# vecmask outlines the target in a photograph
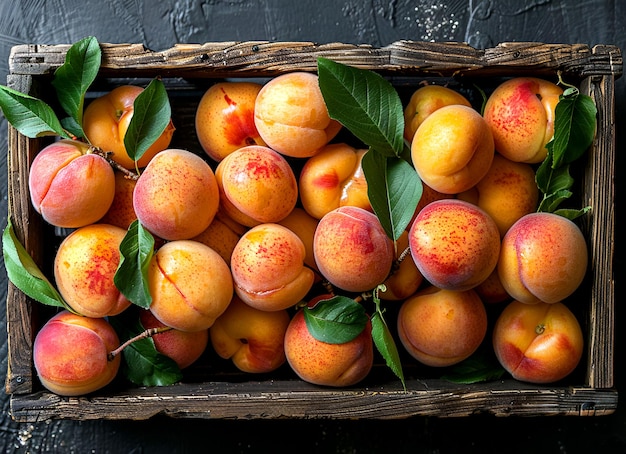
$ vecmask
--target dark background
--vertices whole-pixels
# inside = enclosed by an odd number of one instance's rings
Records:
[[[433,0],[309,0],[303,1],[281,0],[174,0],[152,1],[130,0],[0,0],[0,83],[5,84],[11,45],[27,43],[57,44],[73,42],[92,34],[102,42],[141,43],[155,51],[179,43],[244,40],[299,41],[361,43],[383,46],[400,39],[431,41],[464,41],[478,48],[490,47],[505,41],[533,41],[551,43],[613,44],[626,48],[626,3],[619,0],[525,0]],[[9,418],[9,396],[0,393],[0,451],[22,453],[50,452],[133,453],[210,451],[217,452],[337,452],[486,453],[495,452],[528,453],[626,452],[626,414],[621,405],[612,416],[586,418],[574,417],[497,418],[484,416],[456,419],[414,418],[402,421],[228,421],[155,419],[137,422],[97,421],[82,422],[66,421],[19,424]],[[617,226],[616,251],[616,386],[620,393],[626,384],[618,366],[623,362],[624,348],[620,282],[622,245]],[[619,217],[622,192],[619,176],[622,166],[623,131],[626,125],[622,117],[626,109],[626,79],[617,81],[617,212]],[[0,116],[1,183],[0,222],[6,226],[6,121]],[[6,338],[5,313],[3,308],[0,312],[0,377],[6,374]],[[6,300],[6,274],[1,266],[0,301]]]

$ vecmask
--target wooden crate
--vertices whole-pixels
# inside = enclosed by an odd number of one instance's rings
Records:
[[[591,248],[589,274],[577,301],[586,336],[586,352],[578,371],[561,383],[541,386],[525,384],[509,378],[480,384],[458,385],[421,372],[407,364],[407,392],[384,365],[376,365],[370,377],[359,386],[346,389],[324,388],[304,383],[288,372],[262,377],[231,372],[205,374],[200,370],[175,386],[145,388],[116,383],[87,397],[63,398],[45,391],[37,380],[32,363],[33,337],[50,312],[9,284],[7,301],[8,367],[5,391],[11,395],[11,416],[18,421],[38,421],[54,418],[81,419],[145,419],[159,414],[177,418],[285,418],[388,419],[424,415],[444,417],[478,414],[509,415],[605,415],[615,411],[618,396],[614,384],[614,284],[613,267],[614,237],[614,81],[622,72],[621,50],[608,44],[595,46],[530,43],[505,43],[486,50],[476,50],[464,44],[401,41],[379,49],[368,45],[254,42],[231,42],[176,46],[158,53],[133,44],[102,44],[103,58],[100,75],[94,87],[94,94],[123,82],[137,82],[157,76],[162,77],[170,91],[175,123],[179,129],[193,124],[194,109],[203,91],[218,78],[263,79],[293,70],[316,71],[316,57],[323,56],[350,65],[378,71],[398,86],[414,87],[424,78],[452,82],[494,84],[503,77],[530,75],[552,78],[560,71],[568,82],[579,83],[582,91],[592,97],[598,108],[598,131],[581,174],[580,201],[594,208],[582,227]],[[9,212],[17,235],[45,273],[50,269],[51,256],[58,241],[53,228],[45,224],[30,206],[27,183],[30,162],[47,140],[25,138],[9,126],[8,173]],[[9,87],[46,98],[50,90],[51,73],[63,62],[68,45],[21,45],[11,49]],[[192,130],[175,145],[202,153]]]

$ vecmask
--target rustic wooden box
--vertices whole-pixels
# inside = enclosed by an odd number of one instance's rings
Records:
[[[222,78],[265,78],[293,70],[316,71],[316,57],[324,56],[349,65],[376,70],[398,85],[416,86],[423,78],[486,83],[508,76],[529,75],[552,77],[560,71],[568,82],[579,83],[582,91],[593,97],[598,109],[597,135],[581,173],[580,201],[594,207],[583,228],[590,246],[589,276],[576,302],[586,335],[586,353],[578,371],[561,383],[543,386],[525,384],[509,378],[481,384],[459,385],[435,377],[424,376],[407,365],[407,392],[384,365],[377,366],[369,378],[359,386],[347,389],[330,389],[307,384],[288,373],[259,377],[236,372],[194,371],[180,384],[168,387],[138,388],[117,383],[87,397],[63,398],[45,391],[38,382],[32,366],[32,341],[39,326],[50,314],[49,309],[29,299],[9,283],[7,302],[8,368],[5,391],[11,395],[11,415],[17,421],[38,421],[54,418],[81,419],[145,419],[159,414],[177,418],[344,418],[404,418],[416,415],[446,417],[484,413],[496,415],[606,415],[616,409],[618,395],[614,385],[614,287],[613,264],[614,240],[614,81],[622,72],[622,56],[618,47],[603,45],[596,46],[529,43],[505,43],[486,50],[476,50],[464,44],[401,41],[379,49],[368,45],[253,42],[230,42],[178,46],[158,52],[145,49],[141,44],[102,45],[103,58],[100,76],[94,87],[94,94],[122,82],[138,82],[159,75],[169,88],[176,126],[189,134],[179,134],[177,146],[199,151],[191,126],[196,104],[209,83]],[[25,138],[9,126],[8,169],[9,213],[18,237],[45,272],[49,270],[51,254],[59,240],[52,228],[41,221],[30,205],[27,183],[30,161],[47,140]],[[11,49],[9,87],[47,98],[52,73],[64,60],[68,45],[21,45]]]

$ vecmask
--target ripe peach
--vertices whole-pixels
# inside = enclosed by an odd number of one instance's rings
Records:
[[[57,287],[59,292],[72,309],[82,315],[95,318],[118,314],[125,310],[130,305],[130,301],[123,296],[114,284],[114,277],[120,261],[119,247],[127,231],[117,226],[105,224],[92,224],[80,228],[74,231],[62,241],[55,256],[54,263],[54,274]]]
[[[335,136],[341,128],[341,124],[329,117],[325,102],[318,84],[318,76],[312,73],[298,72],[292,72],[275,77],[265,84],[258,94],[256,99],[254,116],[257,129],[262,138],[269,147],[287,156],[302,158],[312,156]]]
[[[150,309],[156,318],[165,325],[183,331],[191,332],[207,329],[214,323],[215,319],[225,311],[233,297],[233,286],[231,273],[225,261],[216,251],[201,243],[189,240],[177,240],[166,243],[158,249],[153,256],[148,269],[148,283],[152,301]]]
[[[495,155],[491,166],[488,172],[473,188],[466,192],[458,195],[459,199],[471,201],[488,213],[497,225],[501,236],[503,236],[513,223],[523,216],[536,211],[539,197],[534,170],[529,164],[512,161],[499,155]]]
[[[99,221],[99,223],[105,223],[115,225],[126,230],[137,218],[133,205],[133,194],[136,183],[135,179],[126,177],[122,172],[117,171],[115,174],[115,193],[113,201],[109,209],[106,213]]]
[[[198,235],[192,238],[192,240],[200,242],[210,247],[221,255],[227,264],[230,264],[232,253],[242,234],[232,228],[231,224],[224,221],[222,217],[217,215],[206,229]]]
[[[113,328],[105,319],[84,317],[63,310],[50,319],[38,332],[35,338],[33,348],[33,361],[38,376],[43,386],[52,392],[64,396],[78,396],[90,393],[100,389],[107,385],[116,377],[120,364],[120,356],[116,355],[112,360],[108,354],[119,346],[119,339]]]
[[[279,222],[277,223],[288,228],[298,236],[305,246],[305,256],[304,263],[310,268],[317,271],[318,269],[315,261],[313,249],[313,242],[314,236],[319,220],[311,216],[303,209],[299,207],[295,207],[290,214]]]
[[[115,178],[113,169],[103,157],[89,152],[89,145],[78,141],[63,139],[47,146],[36,155],[31,165],[28,183],[32,205],[36,212],[40,213],[45,221],[55,226],[67,228],[77,228],[96,222],[105,215],[112,203],[115,191]]]
[[[574,314],[561,302],[550,304],[541,302],[536,304],[525,304],[514,300],[503,311],[496,321],[493,333],[493,344],[496,355],[501,364],[515,379],[533,383],[551,383],[563,379],[575,369],[582,357],[584,340],[581,328]]]
[[[195,130],[200,144],[209,157],[218,162],[232,152],[242,147],[250,145],[265,145],[256,128],[254,120],[254,108],[257,95],[263,85],[252,82],[218,82],[210,87],[203,95],[197,108],[195,118]]]
[[[481,115],[470,107],[462,105],[449,105],[436,110],[426,118],[415,133],[411,146],[412,161],[419,176],[426,184],[435,190],[447,194],[454,194],[462,192],[472,187],[482,179],[491,165],[494,154],[494,144],[491,130]]]
[[[304,245],[298,236],[287,228],[277,224],[265,223],[252,228],[243,235],[233,251],[231,259],[231,269],[237,295],[246,303],[260,310],[272,311],[285,309],[298,303],[308,292],[312,286],[314,279],[314,272],[304,265],[305,251]]]
[[[208,329],[191,332],[185,332],[171,328],[170,330],[161,332],[153,336],[152,339],[158,352],[174,360],[180,369],[184,369],[190,366],[200,358],[208,345],[209,337]],[[140,310],[139,317],[141,324],[145,329],[162,328],[167,326],[158,320],[150,310]]]
[[[124,144],[124,137],[134,113],[134,101],[143,90],[140,86],[124,85],[114,89],[89,103],[85,109],[83,117],[83,129],[90,144],[101,149],[106,152],[112,152],[111,158],[125,168],[130,169],[145,167],[155,154],[169,146],[175,129],[171,121],[161,135],[136,163],[129,157]]]
[[[289,324],[285,336],[284,348],[287,360],[293,371],[304,381],[318,385],[337,387],[351,386],[363,380],[369,373],[373,365],[373,343],[371,335],[371,323],[368,321],[362,333],[349,342],[338,344],[325,343],[314,338],[309,331],[304,318],[303,309],[300,309],[294,316]]]
[[[361,208],[349,206],[344,206],[331,211],[320,220],[314,236],[314,256],[320,272],[331,284],[341,289],[352,292],[359,292],[371,290],[385,281],[390,272],[395,253],[393,243],[386,234],[377,217],[372,213]]]
[[[226,311],[218,318],[210,329],[210,337],[213,348],[218,355],[225,359],[231,358],[233,363],[239,370],[250,373],[265,373],[273,371],[285,363],[284,342],[284,335],[291,318],[286,310],[272,311],[264,311],[251,307],[235,296]]]
[[[445,199],[430,203],[419,212],[409,231],[409,242],[413,259],[424,278],[437,287],[452,290],[466,290],[477,286],[489,276],[497,265],[500,248],[500,236],[495,222],[480,208],[468,202],[455,199]]]
[[[239,149],[225,157],[217,166],[216,173],[222,208],[227,215],[240,224],[250,227],[263,223],[277,222],[285,218],[295,207],[298,197],[298,188],[296,179],[292,169],[284,157],[272,149],[262,146],[247,146]]]
[[[493,134],[496,150],[504,156],[513,161],[531,163],[538,163],[545,159],[547,152],[545,145],[554,135],[554,114],[555,108],[563,91],[560,87],[549,81],[532,77],[517,77],[504,82],[497,87],[489,97],[486,102],[483,115]]]
[[[496,268],[484,281],[474,288],[474,289],[484,303],[491,304],[500,303],[511,299],[501,282]]]
[[[487,332],[488,320],[484,305],[474,290],[459,291],[445,290],[432,286],[418,292],[403,303],[397,316],[398,334],[401,342],[409,354],[422,363],[429,366],[442,367],[453,365],[471,356],[481,344]]]
[[[582,282],[586,272],[588,260],[586,241],[581,231],[575,223],[557,214],[541,212],[525,215],[512,226],[503,238],[500,256],[497,269],[502,284],[512,298],[525,303],[535,303],[539,301],[550,303],[562,301],[574,292]]]
[[[397,266],[389,278],[384,282],[386,289],[379,293],[379,297],[385,300],[402,301],[415,293],[423,282],[423,277],[409,253],[403,259]],[[395,258],[398,260],[401,254],[405,254],[405,251],[408,247],[408,232],[404,231],[397,241]]]
[[[407,141],[411,142],[418,128],[427,116],[436,110],[447,105],[461,104],[471,108],[470,102],[461,93],[444,86],[431,84],[422,86],[415,90],[404,110],[404,136]]]
[[[143,226],[153,234],[167,240],[189,239],[199,234],[207,228],[217,212],[219,204],[219,193],[216,178],[210,166],[200,157],[186,150],[174,149],[167,149],[154,156],[137,181],[133,196],[133,204],[137,217]]]
[[[363,149],[358,150],[344,143],[337,143],[324,146],[315,156],[308,158],[300,173],[299,184],[300,199],[303,207],[311,216],[320,219],[328,212],[341,206],[357,206],[372,211],[367,192],[367,183],[361,167],[361,160],[367,150]]]

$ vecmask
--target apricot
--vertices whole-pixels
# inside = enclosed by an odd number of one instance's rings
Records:
[[[495,155],[491,167],[485,176],[471,189],[458,195],[459,199],[466,200],[476,204],[490,215],[498,227],[501,236],[503,236],[513,223],[524,215],[534,212],[537,208],[539,195],[534,170],[529,164],[512,161],[499,155]]]
[[[284,351],[284,338],[287,327],[290,321],[290,316],[286,310],[270,311],[264,311],[254,308],[235,296],[226,311],[218,318],[210,329],[210,337],[213,348],[218,355],[225,359],[231,359],[233,363],[239,370],[249,373],[266,373],[276,370],[285,363],[286,359]]]
[[[124,139],[134,112],[134,102],[137,97],[144,89],[138,86],[124,85],[115,88],[109,92],[93,100],[85,109],[83,116],[83,130],[90,144],[101,149],[106,152],[112,152],[111,158],[123,167],[128,169],[141,168],[145,167],[155,154],[169,147],[175,129],[171,120],[168,125],[159,137],[148,149],[137,162],[130,158],[124,144]]]
[[[491,129],[480,114],[470,107],[462,105],[449,105],[436,110],[427,117],[416,131],[411,144],[411,157],[416,170],[422,180],[436,191],[447,194],[456,194],[471,188],[483,178],[490,168],[494,154],[494,145]]]
[[[490,275],[497,265],[500,251],[500,236],[496,224],[486,212],[471,203],[455,199],[445,199],[430,203],[419,212],[409,231],[409,242],[412,258],[425,279],[434,285],[443,289],[463,291],[476,287]]]
[[[267,145],[280,153],[290,157],[303,158],[312,156],[335,136],[341,128],[341,124],[329,117],[326,105],[318,83],[318,76],[312,73],[300,72],[292,72],[275,77],[265,84],[256,97],[254,114],[255,124],[260,135]]]
[[[314,281],[314,272],[303,264],[306,252],[303,243],[297,235],[289,229],[278,224],[266,223],[252,228],[243,235],[233,251],[231,259],[231,268],[236,294],[246,303],[260,310],[272,311],[285,309],[292,306],[301,301],[311,288]]]
[[[114,329],[105,319],[84,317],[63,310],[54,316],[38,331],[33,344],[33,359],[36,372],[43,386],[50,391],[62,396],[78,396],[88,394],[105,387],[116,377],[120,364],[120,354],[110,359],[108,354],[119,346],[119,339]]]
[[[585,238],[579,228],[573,221],[553,213],[540,212],[526,215],[519,219],[508,231],[502,240],[502,246],[497,268],[502,284],[512,298],[524,303],[536,303],[540,301],[551,303],[562,301],[573,293],[583,281],[587,269],[588,259],[588,252]]]
[[[371,290],[386,280],[390,272],[395,255],[393,242],[386,234],[376,215],[359,207],[345,206],[331,211],[320,220],[314,236],[313,250],[318,269],[325,279],[338,288],[351,292],[361,292]]]
[[[222,208],[227,215],[238,223],[250,227],[263,223],[277,222],[285,218],[294,208],[298,199],[298,186],[295,176],[291,167],[284,157],[272,149],[262,146],[247,146],[239,149],[225,157],[217,166],[216,173]]]
[[[371,323],[368,321],[363,331],[359,335],[349,342],[337,344],[326,343],[313,337],[308,328],[304,319],[303,308],[294,315],[288,326],[285,334],[284,347],[287,361],[293,371],[304,381],[318,385],[334,387],[345,387],[354,385],[366,378],[373,366],[373,343],[371,335]]]
[[[206,349],[209,341],[209,333],[208,329],[191,332],[185,332],[174,329],[172,329],[158,333],[151,337],[157,351],[175,361],[180,370],[187,368],[196,362],[202,355]],[[168,326],[158,320],[150,310],[142,310],[139,314],[139,318],[142,326],[146,329],[159,328],[164,328]]]
[[[474,289],[484,303],[491,304],[499,303],[510,300],[510,296],[502,284],[499,277],[497,267],[484,281],[474,288]]]
[[[99,221],[99,223],[105,223],[115,225],[126,230],[137,218],[133,205],[133,194],[136,183],[136,179],[128,178],[123,172],[115,171],[115,191],[112,203],[105,215]]]
[[[167,149],[155,155],[137,181],[133,196],[133,206],[138,219],[145,228],[155,235],[166,240],[190,239],[205,230],[214,218],[219,206],[219,192],[216,179],[212,169],[203,159],[189,151],[177,149]]]
[[[317,265],[315,261],[313,249],[313,241],[319,220],[309,215],[303,208],[295,207],[288,216],[277,223],[288,228],[298,236],[305,246],[305,256],[304,261],[305,265],[314,270],[318,270]]]
[[[198,235],[190,239],[203,243],[220,254],[227,264],[230,264],[232,253],[242,234],[235,230],[233,230],[232,226],[221,217],[217,215],[206,229]]]
[[[262,84],[251,82],[218,82],[207,89],[200,101],[195,114],[195,128],[197,137],[200,144],[209,157],[218,162],[233,151],[248,145],[266,145],[257,130],[254,120],[254,108],[257,95],[262,88]]]
[[[549,81],[533,77],[518,77],[506,81],[499,85],[488,98],[484,108],[483,115],[492,132],[496,150],[504,156],[513,161],[529,163],[537,163],[543,161],[547,154],[546,144],[550,141],[554,134],[554,116],[555,108],[563,91],[560,87]]]
[[[367,183],[361,165],[362,158],[367,150],[354,148],[344,143],[325,145],[315,156],[308,158],[300,173],[299,184],[300,199],[303,207],[311,216],[320,219],[327,213],[341,206],[355,206],[372,211],[367,192]]]
[[[493,332],[493,345],[496,356],[503,368],[516,379],[527,382],[541,384],[556,382],[564,378],[574,370],[582,358],[584,343],[581,327],[574,314],[562,302],[529,304],[513,300],[503,311],[496,321]]]
[[[74,311],[86,316],[95,318],[116,315],[127,309],[131,303],[120,292],[115,285],[114,277],[120,262],[120,256],[119,247],[126,233],[122,228],[107,224],[92,224],[80,228],[74,231],[63,240],[58,249],[54,261],[54,274],[57,288],[62,297]]]
[[[384,283],[385,287],[384,291],[379,292],[379,298],[391,301],[402,301],[415,293],[424,281],[423,277],[409,253],[406,253],[409,243],[408,231],[404,231],[396,242],[396,247],[395,260],[397,261],[403,255],[403,259],[396,265],[391,274]]]
[[[225,261],[216,251],[201,243],[189,240],[177,240],[166,243],[158,249],[151,259],[148,270],[148,283],[152,301],[149,309],[161,323],[181,331],[192,332],[208,329],[227,308],[233,296],[233,285],[231,273]]]
[[[96,222],[103,217],[111,205],[115,195],[115,176],[111,165],[101,156],[91,153],[88,145],[82,142],[66,139],[62,139],[47,146],[38,153],[31,164],[28,183],[32,205],[36,212],[42,215],[44,220],[54,226],[66,228],[77,228]]]
[[[407,352],[420,362],[428,366],[443,367],[457,364],[472,355],[478,348],[486,336],[488,321],[484,304],[474,290],[458,291],[441,289],[430,286],[410,297],[401,306],[397,319],[398,336]]]
[[[465,96],[458,92],[445,86],[431,84],[420,87],[414,91],[407,105],[404,110],[404,136],[407,141],[411,142],[417,129],[425,119],[429,115],[436,110],[447,105],[453,105],[457,104],[471,107],[470,103]]]

